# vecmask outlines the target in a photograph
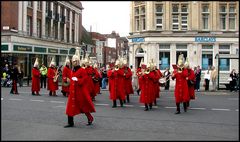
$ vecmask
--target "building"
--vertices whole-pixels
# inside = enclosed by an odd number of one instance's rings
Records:
[[[124,58],[125,56],[129,64],[129,52],[128,39],[125,37],[120,37],[118,41],[118,45],[119,43],[118,47],[120,55],[124,56]]]
[[[80,1],[1,1],[1,49],[2,55],[1,60],[6,62],[9,64],[17,63],[24,71],[24,76],[31,78],[31,69],[37,56],[40,60],[40,64],[43,63],[48,66],[52,58],[55,57],[57,65],[63,65],[65,61],[66,55],[72,56],[75,52],[75,48],[80,46],[82,42],[82,12],[83,8]]]
[[[203,69],[202,76],[209,66],[219,66],[215,55],[224,54],[239,56],[239,1],[132,1],[131,4],[130,24],[129,49],[130,64],[132,64],[134,68],[138,67],[141,60],[143,58],[145,64],[152,59],[154,59],[158,66],[163,72],[168,66],[172,71],[172,64],[176,64],[178,59],[178,54],[184,54],[185,58],[188,57],[191,67],[199,65]],[[239,60],[224,59],[220,59],[219,67],[220,67],[221,80],[224,81],[228,77],[231,70],[235,69],[239,72]]]

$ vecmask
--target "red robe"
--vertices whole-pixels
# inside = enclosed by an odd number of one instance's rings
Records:
[[[125,80],[124,80],[126,95],[133,94],[134,94],[133,88],[132,85],[132,72],[129,67],[126,67],[123,69],[127,71],[125,75]]]
[[[138,82],[140,90],[142,87],[142,80],[140,79],[141,75],[141,68],[138,68],[136,72],[137,78],[138,76]]]
[[[71,79],[70,78],[71,74],[71,69],[69,67],[65,66],[62,73],[62,91],[65,91],[63,92],[69,93],[69,87],[71,86],[63,86],[63,83],[66,82],[67,82],[67,78]]]
[[[47,76],[48,80],[48,90],[50,91],[54,91],[58,90],[58,81],[54,82],[53,80],[56,72],[58,70],[55,68],[52,67],[48,68]]]
[[[97,69],[98,68],[94,68],[95,75],[93,80],[95,93],[97,95],[99,92],[100,94],[100,82],[99,84],[100,80],[100,75]]]
[[[174,78],[176,78],[175,93],[174,91],[175,98],[175,102],[178,103],[184,102],[188,102],[190,99],[188,92],[188,87],[186,78],[188,75],[188,71],[185,69],[180,73],[175,70],[173,73]]]
[[[86,80],[86,84],[88,84],[88,87],[91,97],[95,97],[96,95],[96,93],[94,87],[94,83],[92,77],[95,72],[93,68],[91,66],[87,66],[89,67],[85,68],[88,75]]]
[[[191,99],[195,99],[195,90],[194,85],[188,85],[188,90],[190,98]],[[192,80],[194,83],[196,82],[195,77],[194,71],[192,69],[188,69],[189,72],[188,73],[189,77],[188,75],[188,80]]]
[[[73,71],[71,72],[70,85],[70,91],[67,102],[66,109],[66,114],[69,116],[74,116],[81,113],[96,112],[94,106],[94,105],[90,96],[90,94],[88,90],[88,84],[86,84],[87,77],[87,73],[85,69],[81,68],[80,68],[75,71]],[[72,77],[76,77],[78,80],[79,81],[74,81],[73,82]]]
[[[148,73],[150,74],[145,74],[139,78],[140,82],[142,82],[140,99],[140,103],[145,103],[150,104],[148,103],[153,103],[156,97],[155,98],[154,89],[153,81],[155,78],[155,76],[153,72]]]
[[[41,91],[40,90],[40,76],[41,78],[40,70],[34,67],[32,69],[32,92],[36,91],[37,92]]]
[[[162,76],[162,72],[161,74],[160,69],[159,71],[158,69],[154,71],[155,78],[154,81],[155,95],[156,98],[159,98],[160,96],[159,92],[160,94],[159,80]]]
[[[119,99],[124,100],[125,100],[126,94],[125,95],[124,75],[124,71],[121,67],[120,69],[116,71],[114,70],[109,70],[108,73],[108,77],[110,81],[109,82],[110,88],[109,86],[110,95],[110,99],[113,100]]]

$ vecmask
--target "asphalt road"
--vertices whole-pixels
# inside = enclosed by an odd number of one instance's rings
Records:
[[[101,90],[102,94],[97,95],[95,105],[96,113],[93,113],[94,119],[93,125],[86,127],[87,119],[85,115],[81,114],[74,117],[75,127],[71,128],[63,128],[67,123],[67,118],[65,111],[67,98],[62,96],[59,89],[57,97],[49,97],[46,89],[42,89],[40,92],[43,96],[31,96],[31,87],[18,88],[20,95],[9,94],[11,88],[1,88],[1,139],[4,140],[88,140],[239,140],[239,92],[220,91],[216,92],[196,92],[196,100],[190,102],[190,108],[188,112],[184,112],[181,104],[181,114],[178,115],[174,114],[176,108],[175,106],[173,90],[167,91],[161,91],[160,97],[157,101],[158,104],[150,111],[144,111],[144,105],[139,103],[139,97],[135,94],[130,96],[130,102],[123,107],[112,108],[112,103],[109,99],[109,94],[107,90]]]

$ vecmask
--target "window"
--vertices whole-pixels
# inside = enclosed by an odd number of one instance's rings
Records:
[[[46,25],[45,32],[47,37],[50,37],[50,31],[51,33],[50,24],[50,20],[46,19],[46,22],[45,27]]]
[[[50,2],[46,1],[46,15],[50,10]]]
[[[72,43],[75,43],[75,39],[73,38],[75,38],[74,34],[75,36],[75,32],[76,31],[72,30]]]
[[[143,17],[142,22],[142,30],[146,30],[145,19],[145,17]]]
[[[62,42],[64,39],[64,24],[61,23],[60,26],[60,38]]]
[[[159,54],[159,69],[161,70],[165,70],[166,68],[170,68],[170,51],[160,51]]]
[[[135,10],[135,15],[139,15],[139,9],[137,7]]]
[[[220,62],[219,65],[220,71],[229,71],[230,69],[230,59],[220,59],[219,62]],[[219,54],[230,54],[230,45],[219,45]]]
[[[37,1],[37,10],[41,10],[42,9],[41,6],[41,1]]]
[[[230,5],[229,10],[229,29],[231,30],[235,30],[236,28],[236,22],[235,18],[236,20],[235,6],[234,5]]]
[[[145,7],[142,7],[141,10],[141,14],[145,14]]]
[[[208,29],[209,25],[208,27],[209,23],[209,5],[203,5],[202,8],[202,29],[204,30],[208,30]]]
[[[202,54],[202,70],[207,70],[209,69],[207,68],[212,66],[213,58],[212,51],[203,51]]]
[[[136,18],[136,26],[135,24],[136,28],[136,31],[139,31],[139,18]]]
[[[183,4],[179,3],[181,4],[173,4],[172,7],[172,29],[175,30],[187,30],[188,28],[188,6],[187,4]]]
[[[33,2],[32,1],[28,1],[28,5],[26,6],[30,7],[33,7]]]
[[[156,5],[156,13],[162,13],[163,11],[163,5]]]
[[[54,22],[54,23],[53,26],[54,24],[53,30],[54,28],[53,34],[54,32],[54,38],[57,39],[58,39],[58,22]]]
[[[67,28],[66,30],[67,34],[66,32],[67,36],[67,42],[69,42],[69,28]]]
[[[39,37],[40,39],[41,35],[41,20],[39,19],[37,19],[37,37]]]
[[[222,30],[226,30],[226,14],[221,14],[220,17],[220,27]]]
[[[32,18],[29,16],[27,16],[27,35],[31,36],[32,35],[32,31],[31,33],[32,29],[31,31],[32,27]]]
[[[73,10],[72,15],[72,23],[75,23],[75,12]]]
[[[187,55],[187,51],[176,51],[176,65],[178,62],[178,58],[180,54],[183,54],[184,59],[186,59]]]
[[[156,11],[155,15],[156,19],[155,18],[156,26],[156,30],[163,30],[163,5],[161,4],[156,4],[155,8],[156,10],[154,11]]]
[[[67,21],[70,21],[70,9],[67,9]]]

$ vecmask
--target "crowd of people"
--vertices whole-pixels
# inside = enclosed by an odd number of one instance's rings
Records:
[[[195,99],[195,91],[199,91],[201,79],[201,70],[200,66],[195,67],[192,70],[189,64],[188,58],[184,59],[183,54],[178,57],[178,61],[176,65],[173,65],[173,70],[171,73],[168,67],[162,74],[153,59],[146,64],[144,64],[142,59],[138,68],[134,71],[131,66],[129,67],[126,58],[119,56],[117,60],[111,63],[105,68],[99,68],[96,62],[95,63],[87,56],[80,60],[80,55],[79,48],[76,48],[75,54],[70,61],[67,55],[64,65],[57,68],[54,57],[47,68],[43,63],[40,67],[37,57],[32,69],[32,84],[31,89],[32,95],[41,96],[40,91],[41,88],[46,88],[49,92],[49,96],[57,96],[57,93],[60,73],[62,76],[62,89],[61,91],[63,96],[67,97],[66,114],[68,119],[68,123],[64,128],[73,127],[74,125],[74,116],[83,113],[85,114],[88,120],[87,125],[91,125],[94,119],[91,113],[96,112],[93,102],[96,100],[96,96],[101,93],[101,89],[109,89],[109,98],[112,102],[112,108],[117,108],[117,100],[119,100],[120,106],[123,107],[126,103],[130,103],[130,96],[136,91],[139,96],[139,102],[145,105],[144,111],[148,111],[152,109],[153,105],[157,105],[157,99],[160,98],[161,94],[160,86],[164,87],[165,90],[169,90],[170,86],[170,80],[176,80],[174,93],[176,106],[176,110],[175,114],[180,114],[180,105],[182,102],[185,113],[187,112],[191,100]],[[12,80],[12,88],[10,93],[15,94],[19,94],[17,88],[17,83],[18,81],[22,82],[23,72],[16,64],[10,70],[7,64],[4,69],[4,73],[3,77],[9,75]],[[209,83],[212,82],[212,90],[215,92],[216,88],[217,72],[214,66],[213,66],[207,70],[204,75],[204,82],[205,90],[209,90]],[[231,91],[236,90],[238,75],[234,69],[230,75],[231,79],[230,83]],[[23,83],[19,83],[21,87]]]

